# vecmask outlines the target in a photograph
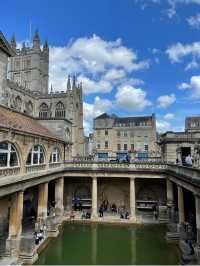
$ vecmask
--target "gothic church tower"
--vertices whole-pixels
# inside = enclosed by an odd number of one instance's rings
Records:
[[[10,79],[22,86],[27,90],[39,94],[48,94],[49,64],[49,48],[46,40],[44,44],[42,48],[41,48],[39,32],[36,31],[33,38],[33,43],[32,47],[27,47],[24,42],[21,49],[17,49],[16,42],[16,38],[14,34],[10,42],[12,49],[16,52],[15,56],[11,58],[10,63],[8,74]]]

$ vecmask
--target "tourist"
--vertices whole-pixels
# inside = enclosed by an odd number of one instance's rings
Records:
[[[185,160],[186,166],[191,167],[192,167],[193,162],[192,164],[192,158],[190,154],[187,156],[186,156]]]
[[[104,208],[102,203],[99,209],[99,216],[102,217],[103,217],[103,214]]]
[[[157,221],[158,218],[158,209],[157,205],[154,205],[153,207],[153,211],[154,217]]]
[[[117,213],[117,208],[115,203],[113,203],[111,207],[112,214],[113,213]]]
[[[125,213],[125,219],[129,219],[129,214],[127,210]]]
[[[90,219],[91,218],[91,214],[88,210],[86,213],[86,219]]]
[[[81,219],[86,219],[86,212],[83,210],[81,217]]]

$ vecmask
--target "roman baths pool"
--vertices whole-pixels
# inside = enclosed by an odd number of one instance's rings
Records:
[[[96,224],[86,224],[68,223],[63,226],[61,234],[55,240],[51,241],[45,250],[40,254],[38,259],[35,264],[40,265],[81,265],[79,264],[88,265],[106,264],[109,265],[125,265],[138,264],[143,265],[147,264],[156,265],[160,264],[171,265],[179,265],[181,256],[178,246],[174,244],[169,244],[165,239],[166,227],[161,225],[137,225],[118,225]]]

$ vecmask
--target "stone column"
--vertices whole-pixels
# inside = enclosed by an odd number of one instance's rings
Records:
[[[47,183],[43,183],[39,185],[38,198],[38,209],[37,216],[38,220],[43,219],[41,220],[45,220],[47,216],[48,199],[48,181]]]
[[[63,214],[64,208],[63,204],[64,184],[64,177],[62,177],[56,180],[55,181],[55,212],[57,216],[62,216]]]
[[[184,189],[180,186],[178,186],[178,210],[179,220],[179,224],[183,224],[185,221],[184,206],[183,190]]]
[[[135,178],[131,177],[130,180],[130,219],[132,220],[136,220],[136,201],[135,197],[136,199],[135,194]]]
[[[170,220],[173,219],[174,213],[174,201],[173,186],[173,182],[168,179],[166,179],[166,185],[167,201],[168,213],[168,217]]]
[[[97,216],[97,178],[98,177],[94,176],[92,178],[92,218],[97,218],[98,214]]]
[[[168,178],[166,181],[167,195],[167,205],[169,206],[173,206],[174,202],[173,187],[173,185],[172,180],[171,182]]]
[[[17,238],[21,235],[22,229],[23,208],[23,202],[24,192],[22,191],[14,193],[11,197],[11,206],[10,210],[9,227],[9,238]]]
[[[196,220],[197,236],[197,242],[199,246],[200,244],[200,197],[197,195],[195,195],[195,199],[196,213]]]

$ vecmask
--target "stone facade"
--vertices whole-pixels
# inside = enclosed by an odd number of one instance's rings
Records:
[[[84,151],[83,111],[82,89],[82,85],[76,83],[75,76],[72,81],[69,76],[66,82],[66,91],[59,92],[55,92],[51,86],[51,92],[48,92],[49,60],[49,49],[46,41],[41,50],[40,45],[40,40],[39,33],[36,31],[33,41],[33,47],[26,47],[24,43],[22,49],[16,49],[16,41],[14,36],[11,41],[12,53],[6,52],[0,49],[0,96],[1,94],[0,103],[3,105],[36,118],[51,131],[59,137],[62,136],[65,141],[72,141],[72,156],[83,155]],[[11,56],[8,68],[8,75],[9,79],[7,79],[7,70],[8,56]]]
[[[156,138],[157,140],[155,118],[154,113],[152,116],[138,117],[118,117],[114,115],[110,116],[107,114],[103,114],[98,117],[94,119],[94,141],[96,145],[96,152],[99,158],[112,157],[120,156],[125,154],[129,151],[132,155],[132,157],[141,157],[145,156],[150,157],[155,157],[157,154],[157,149]]]
[[[194,165],[197,167],[200,167],[200,131],[197,126],[195,130],[195,127],[191,127],[191,123],[190,119],[186,118],[186,127],[185,132],[167,132],[163,134],[160,135],[158,142],[161,148],[162,159],[168,162],[178,163],[183,164],[185,163],[185,157],[189,154],[192,156]]]

